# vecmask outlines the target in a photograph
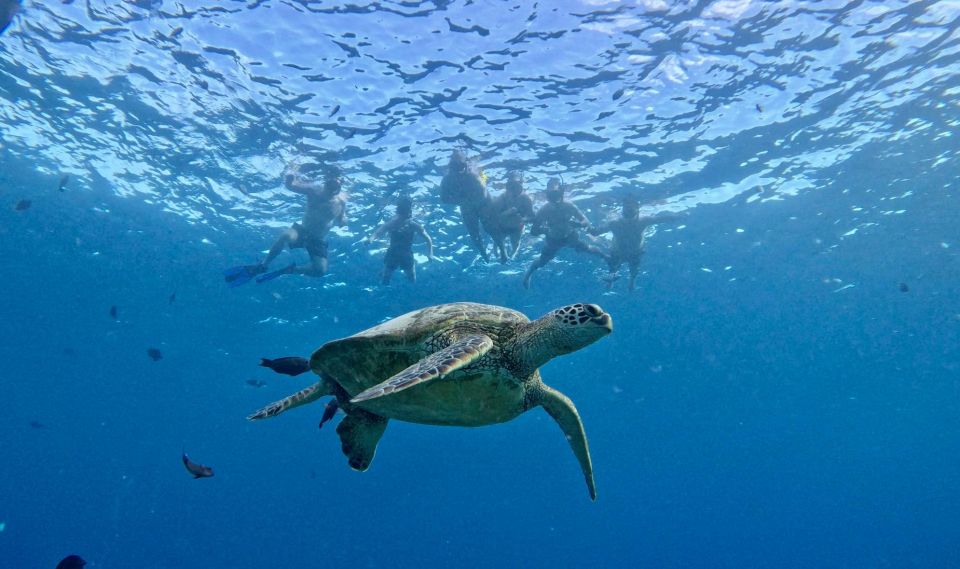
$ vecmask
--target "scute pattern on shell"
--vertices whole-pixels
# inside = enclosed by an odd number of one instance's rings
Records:
[[[384,335],[409,337],[431,332],[438,332],[457,321],[464,321],[497,325],[507,322],[514,322],[518,323],[529,322],[528,318],[520,312],[499,306],[465,302],[460,302],[433,306],[413,311],[391,319],[351,336],[371,338]]]

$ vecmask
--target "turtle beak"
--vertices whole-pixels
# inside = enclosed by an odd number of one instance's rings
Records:
[[[609,314],[604,312],[598,305],[592,304],[585,305],[585,309],[591,317],[591,321],[606,329],[607,333],[611,333],[613,330],[613,325],[612,318]]]
[[[608,314],[605,313],[600,316],[593,319],[596,323],[606,329],[607,333],[611,333],[613,330],[613,326],[612,317]]]
[[[605,313],[597,320],[599,324],[605,328],[609,333],[613,331],[613,326],[612,317],[608,314]]]

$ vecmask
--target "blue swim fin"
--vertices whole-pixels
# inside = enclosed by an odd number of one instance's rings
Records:
[[[266,269],[263,265],[257,264],[255,265],[246,265],[229,268],[223,272],[224,278],[230,288],[233,288],[244,284],[252,280],[254,276],[264,272]]]
[[[270,272],[265,273],[256,278],[258,284],[272,280],[280,276],[287,274],[292,274],[296,264],[291,264],[284,268]]]

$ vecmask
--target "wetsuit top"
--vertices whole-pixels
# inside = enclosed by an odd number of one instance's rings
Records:
[[[411,253],[414,238],[423,231],[422,226],[418,223],[409,218],[405,219],[395,217],[389,224],[387,231],[389,236],[389,251]]]
[[[559,203],[549,202],[539,209],[534,220],[534,227],[546,231],[547,239],[561,240],[576,236],[579,229],[588,225],[589,223],[586,217],[578,207],[569,202],[563,201]]]
[[[644,218],[621,218],[610,222],[608,228],[613,234],[613,251],[617,254],[624,257],[637,256],[643,252],[644,242],[644,233],[649,224],[649,220]]]
[[[336,194],[332,198],[325,195],[321,196],[312,192],[307,194],[307,200],[306,207],[301,224],[303,228],[311,237],[322,238],[326,235],[334,224],[343,223],[346,211],[346,201],[341,193]]]
[[[515,195],[506,192],[493,199],[493,211],[500,227],[504,229],[517,229],[522,228],[525,222],[534,218],[533,202],[529,195],[522,193]],[[504,213],[512,209],[511,213]]]

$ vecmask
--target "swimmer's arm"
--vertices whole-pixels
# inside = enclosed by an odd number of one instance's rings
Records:
[[[336,225],[343,227],[347,226],[347,217],[346,219],[347,205],[346,200],[341,197],[337,199],[340,203],[340,211],[336,221]]]
[[[574,204],[570,203],[571,212],[572,216],[579,224],[583,228],[589,228],[591,224],[588,219],[582,211]]]
[[[424,240],[427,246],[427,257],[432,260],[434,258],[433,249],[433,243],[431,238],[425,229],[420,223],[416,224],[418,232]]]
[[[383,234],[387,229],[391,222],[386,222],[379,225],[370,236],[367,237],[366,241],[369,243],[377,240],[382,238]]]
[[[544,205],[534,216],[530,234],[539,235],[546,233],[545,227],[544,227],[547,216],[547,211],[548,205]]]
[[[665,213],[652,216],[646,216],[640,219],[646,226],[662,223],[680,221],[688,216],[685,212],[676,213],[670,212],[672,213]]]
[[[609,223],[603,223],[598,226],[594,226],[589,229],[588,233],[595,236],[602,235],[611,231],[611,227]]]
[[[313,193],[317,190],[322,188],[322,184],[307,181],[301,178],[295,170],[294,172],[288,172],[284,177],[284,181],[286,188],[293,192],[305,195],[308,194]]]

